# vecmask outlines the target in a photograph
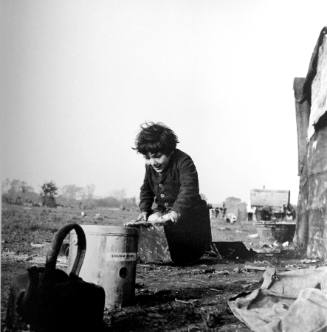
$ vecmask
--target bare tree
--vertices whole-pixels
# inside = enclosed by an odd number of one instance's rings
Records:
[[[56,202],[55,197],[57,194],[58,188],[53,181],[49,181],[51,182],[44,183],[41,188],[42,190],[41,196],[42,198],[42,202],[43,206],[54,207],[56,207]]]
[[[32,187],[28,185],[25,181],[23,181],[16,179],[11,180],[8,178],[2,182],[2,192],[3,198],[5,195],[5,201],[6,201],[11,204],[23,204],[23,202],[28,200],[31,198],[32,194],[36,195]]]

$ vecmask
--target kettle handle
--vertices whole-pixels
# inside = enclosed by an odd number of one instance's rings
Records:
[[[59,229],[55,235],[53,240],[51,249],[48,252],[46,258],[45,270],[49,272],[55,270],[56,266],[57,258],[62,244],[65,237],[71,230],[75,230],[77,237],[77,254],[72,267],[71,273],[78,276],[83,263],[86,251],[86,239],[85,234],[82,228],[79,224],[74,223],[68,224]]]

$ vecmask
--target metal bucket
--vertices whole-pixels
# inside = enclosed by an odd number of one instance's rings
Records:
[[[296,225],[295,223],[279,223],[281,224],[277,224],[275,228],[273,230],[273,235],[276,240],[281,243],[285,242],[287,241],[292,242],[294,236]]]
[[[86,281],[94,283],[103,287],[106,294],[105,306],[109,308],[119,307],[131,304],[134,300],[135,290],[136,265],[138,241],[138,230],[131,227],[110,226],[88,225],[81,225],[86,235],[86,255],[80,273],[80,277]],[[75,232],[70,232],[70,245],[68,261],[68,268],[67,272],[70,272],[76,254],[77,246],[77,238]]]
[[[270,244],[276,241],[280,243],[286,242],[287,241],[291,242],[293,238],[295,230],[295,223],[284,223],[262,222],[257,222],[256,224],[256,228],[258,233],[261,244]]]

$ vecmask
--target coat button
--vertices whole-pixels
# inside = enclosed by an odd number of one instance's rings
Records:
[[[160,197],[163,198],[165,197],[165,194],[161,193],[163,194],[160,194]]]

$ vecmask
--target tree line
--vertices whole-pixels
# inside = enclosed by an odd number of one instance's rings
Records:
[[[2,183],[2,203],[21,205],[34,206],[61,207],[78,207],[82,209],[89,209],[99,207],[119,208],[123,209],[136,207],[136,197],[127,198],[124,190],[117,190],[107,197],[94,197],[95,185],[93,184],[86,185],[85,187],[78,186],[74,184],[65,185],[60,188],[52,181],[45,182],[41,187],[39,191],[35,191],[35,189],[26,182],[16,179],[11,180],[7,178]]]

